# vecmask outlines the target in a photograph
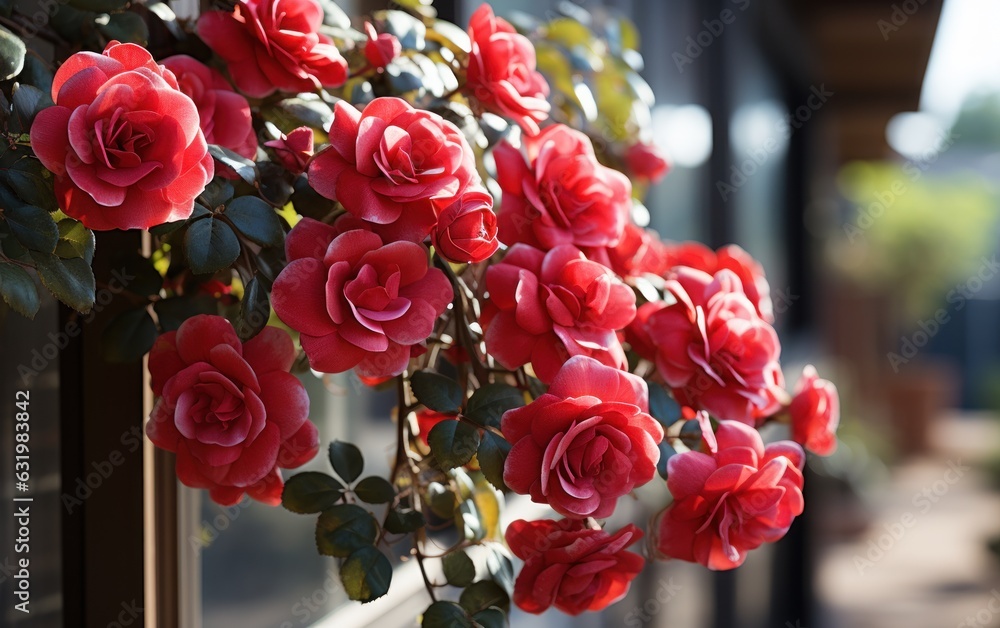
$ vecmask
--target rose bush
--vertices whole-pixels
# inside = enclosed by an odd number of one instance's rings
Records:
[[[340,202],[347,211],[371,224],[370,228],[389,240],[406,240],[419,242],[431,232],[440,212],[451,205],[472,185],[480,182],[472,151],[466,139],[456,127],[432,112],[415,109],[405,101],[397,98],[376,98],[360,112],[344,101],[337,102],[329,146],[313,156],[308,169],[310,185],[324,197]]]
[[[759,432],[744,424],[733,421],[721,421],[715,433],[715,446],[706,453],[690,451],[672,456],[667,463],[668,475],[667,483],[674,500],[659,517],[656,548],[664,556],[703,564],[714,571],[736,568],[743,563],[749,551],[766,542],[774,542],[784,536],[795,517],[802,513],[804,503],[802,494],[804,453],[796,443],[785,441],[764,445]]]
[[[214,501],[224,505],[236,504],[246,495],[273,506],[280,503],[283,485],[280,468],[295,468],[314,458],[318,450],[318,431],[308,419],[309,399],[301,382],[288,372],[296,353],[288,333],[270,326],[244,345],[227,319],[216,316],[200,315],[187,320],[175,331],[161,335],[150,352],[149,363],[153,392],[159,397],[145,429],[154,445],[177,454],[177,477],[188,486],[207,489]]]
[[[830,455],[835,451],[837,443],[836,436],[840,415],[839,398],[836,386],[830,381],[819,378],[815,367],[808,365],[804,369],[789,407],[792,439],[818,455]]]
[[[508,411],[502,416],[501,431],[512,446],[504,467],[504,480],[515,492],[531,495],[532,501],[548,504],[558,513],[571,518],[605,518],[611,514],[619,497],[652,479],[659,456],[658,443],[663,439],[663,429],[648,413],[648,393],[645,381],[629,373],[601,364],[592,358],[580,356],[570,359],[559,372],[547,392],[526,406]]]
[[[544,382],[551,381],[565,361],[573,356],[589,356],[604,364],[618,368],[626,368],[625,354],[615,332],[629,324],[635,315],[635,294],[602,265],[587,259],[581,251],[572,245],[559,246],[546,253],[527,245],[519,244],[511,248],[500,262],[487,269],[486,284],[490,294],[482,319],[487,351],[507,368],[512,369],[530,363],[536,376]]]
[[[146,228],[190,216],[195,201],[215,172],[194,102],[180,90],[173,74],[157,64],[146,50],[136,45],[110,42],[102,54],[82,52],[70,56],[54,75],[51,94],[55,106],[43,109],[36,117],[29,132],[32,146],[40,162],[55,175],[55,194],[62,211],[94,230]]]
[[[335,374],[355,368],[361,376],[374,377],[400,374],[409,362],[412,346],[423,342],[432,332],[436,320],[452,300],[452,287],[444,273],[428,266],[428,252],[423,246],[410,242],[386,242],[377,234],[362,230],[353,230],[337,235],[335,228],[304,218],[287,237],[286,244],[288,264],[273,283],[272,305],[276,314],[288,325],[301,333],[300,341],[313,369]]]
[[[556,521],[547,519],[534,521],[515,520],[506,530],[506,541],[515,555],[525,561],[514,587],[514,601],[523,611],[541,613],[553,606],[570,615],[577,615],[586,611],[598,611],[623,598],[627,593],[631,582],[644,567],[643,557],[625,549],[642,538],[642,531],[630,524],[612,534],[603,530],[587,528],[581,521],[566,519]]]
[[[320,32],[324,11],[316,0],[239,0],[231,11],[207,11],[198,19],[198,34],[208,46],[226,62],[231,79],[239,90],[251,97],[261,98],[278,91],[294,93],[314,91],[318,87],[335,87],[343,84],[347,77],[347,64],[330,37]]]

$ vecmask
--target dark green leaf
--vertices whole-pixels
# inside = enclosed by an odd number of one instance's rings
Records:
[[[359,549],[352,553],[342,565],[340,571],[341,580],[350,599],[362,602],[369,602],[381,597],[388,592],[392,577],[392,565],[383,553],[373,546],[368,546]]]
[[[504,628],[507,624],[507,619],[504,611],[496,607],[491,607],[478,612],[472,616],[477,625],[483,628]]]
[[[51,93],[51,88],[53,77],[53,73],[47,66],[45,62],[35,55],[28,55],[25,59],[24,68],[18,78],[19,82],[36,87],[44,93],[47,94]]]
[[[322,512],[317,523],[316,534],[317,548],[321,554],[340,557],[346,557],[359,548],[373,545],[378,535],[378,524],[371,514],[359,506],[351,504],[341,504],[330,507]]]
[[[423,50],[425,43],[426,27],[422,21],[404,12],[395,10],[375,12],[375,19],[383,23],[380,32],[387,32],[397,37],[405,50]]]
[[[178,329],[185,320],[199,314],[218,314],[218,302],[210,295],[196,295],[172,297],[154,302],[154,309],[157,315],[161,328],[164,332]]]
[[[327,199],[314,190],[309,184],[306,175],[300,175],[294,182],[294,192],[290,199],[296,212],[304,216],[311,217],[315,219],[322,219],[335,205],[334,201]]]
[[[505,590],[509,592],[513,590],[515,580],[513,562],[508,550],[501,544],[496,542],[492,542],[487,544],[490,550],[486,555],[486,564],[487,570],[493,579],[498,584]]]
[[[464,414],[467,418],[480,425],[500,428],[500,420],[503,414],[508,410],[520,407],[525,405],[524,395],[518,388],[504,384],[492,383],[483,386],[476,390],[470,398]]]
[[[144,20],[136,13],[127,11],[100,16],[95,22],[100,33],[109,39],[145,46],[149,39],[149,30]]]
[[[431,483],[428,488],[428,495],[431,511],[437,516],[443,519],[449,519],[454,516],[456,501],[456,496],[454,492],[445,488],[441,483]]]
[[[159,237],[163,237],[175,232],[187,223],[187,220],[180,220],[166,223],[149,228],[149,232],[153,235]]]
[[[329,129],[332,123],[334,115],[333,110],[320,98],[310,93],[282,100],[275,107],[287,117],[292,119],[297,126],[303,125],[318,129]]]
[[[460,410],[464,399],[464,391],[456,381],[443,375],[428,371],[417,371],[411,377],[410,383],[417,400],[431,410],[444,413],[455,413]]]
[[[333,477],[320,472],[307,471],[294,475],[286,481],[282,494],[282,505],[289,511],[301,514],[308,514],[317,513],[333,507],[342,497],[344,490],[343,485]]]
[[[358,498],[367,503],[374,504],[387,503],[392,501],[395,497],[395,490],[392,484],[387,480],[381,477],[375,476],[370,476],[360,481],[353,489]]]
[[[219,209],[228,203],[234,197],[234,187],[230,182],[222,178],[216,177],[207,185],[205,189],[198,197],[208,208],[215,209]]]
[[[32,205],[20,205],[4,210],[3,216],[16,239],[27,248],[44,253],[53,253],[59,237],[59,230],[51,215],[47,211]]]
[[[267,291],[255,275],[245,286],[243,298],[240,304],[239,314],[236,320],[235,328],[240,339],[245,342],[256,336],[266,325],[270,316],[270,309],[269,296]]]
[[[115,10],[120,9],[126,5],[128,0],[69,0],[69,4],[80,9],[101,13],[107,13]]]
[[[656,419],[665,427],[669,427],[682,418],[681,408],[677,403],[660,384],[649,383],[649,403],[650,415]]]
[[[480,442],[480,437],[477,429],[471,425],[455,420],[446,420],[435,425],[428,434],[428,443],[432,453],[440,468],[447,470],[468,463],[476,452]]]
[[[474,583],[464,590],[460,597],[460,604],[470,613],[476,614],[491,607],[496,607],[508,612],[510,607],[510,600],[508,594],[497,584],[491,580],[485,580]]]
[[[459,587],[465,587],[471,584],[475,578],[476,574],[476,568],[474,562],[464,551],[458,550],[444,556],[442,560],[442,567],[447,582],[451,585]]]
[[[96,240],[93,232],[85,227],[82,223],[70,218],[65,218],[58,223],[59,239],[56,246],[55,253],[60,257],[66,258],[79,257],[85,260],[88,264],[92,263],[95,250]]]
[[[102,335],[102,350],[104,359],[110,362],[124,363],[137,361],[151,349],[158,335],[155,324],[145,308],[125,310],[116,316],[109,322]]]
[[[386,531],[395,534],[403,534],[415,531],[425,525],[425,519],[421,512],[413,510],[403,511],[394,507],[388,513],[384,525]]]
[[[162,277],[150,260],[135,252],[131,252],[117,256],[114,267],[120,269],[122,276],[131,277],[125,286],[127,290],[135,294],[146,297],[159,294],[164,282]]]
[[[697,419],[692,419],[685,422],[680,431],[679,437],[684,444],[690,449],[696,450],[700,448],[702,441],[702,432],[701,427]]]
[[[44,286],[49,290],[61,301],[70,307],[82,313],[88,313],[93,306],[95,297],[96,283],[92,269],[84,260],[79,258],[63,260],[51,254],[38,253],[32,252],[31,257],[35,262],[37,271]]]
[[[219,162],[233,169],[239,177],[249,184],[253,185],[257,178],[256,164],[253,161],[241,156],[230,150],[211,143],[208,147],[210,154]]]
[[[252,241],[263,246],[275,247],[282,246],[284,242],[284,232],[280,219],[270,205],[258,197],[250,196],[243,196],[232,200],[226,207],[223,214],[233,225],[237,229]]]
[[[39,162],[32,159],[21,159],[9,169],[1,172],[2,176],[23,202],[38,206],[48,211],[53,211],[57,209],[51,181]]]
[[[26,51],[25,45],[21,39],[5,28],[0,27],[0,81],[5,81],[13,78],[20,74],[23,68]]]
[[[191,269],[195,274],[205,274],[214,272],[230,266],[238,257],[240,253],[239,241],[229,225],[220,220],[210,217],[195,222],[188,228],[185,239],[185,248],[188,262]]]
[[[28,85],[15,85],[12,95],[13,113],[19,124],[18,131],[27,133],[35,116],[41,108],[51,103],[50,99],[38,88]]]
[[[32,319],[39,309],[40,303],[36,285],[27,271],[13,264],[0,262],[0,294],[8,305],[20,314]]]
[[[459,605],[450,601],[436,601],[424,612],[421,624],[422,628],[475,628],[475,625],[467,612]]]
[[[503,438],[487,430],[483,436],[477,452],[477,458],[481,470],[486,478],[493,486],[502,491],[509,491],[503,480],[504,464],[511,448],[510,444]]]
[[[364,466],[364,461],[363,456],[359,448],[350,443],[339,441],[333,441],[329,447],[329,457],[331,464],[338,475],[348,483],[354,482],[359,477],[363,470]]]
[[[668,475],[668,463],[670,458],[678,452],[669,444],[668,439],[664,439],[659,445],[660,455],[657,465],[657,470],[659,474],[663,479],[667,479]]]

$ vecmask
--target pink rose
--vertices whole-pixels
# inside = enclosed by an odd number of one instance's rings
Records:
[[[727,245],[714,252],[706,246],[697,242],[683,242],[666,245],[667,267],[686,266],[700,270],[713,275],[723,268],[732,271],[740,280],[743,291],[754,305],[759,315],[768,323],[774,323],[773,305],[770,296],[770,289],[762,266],[743,249],[736,245]]]
[[[160,335],[148,356],[153,392],[159,397],[145,429],[154,445],[177,454],[177,477],[187,486],[208,489],[213,500],[226,506],[239,502],[245,494],[270,505],[280,504],[283,482],[279,468],[295,468],[311,460],[318,452],[318,431],[308,419],[309,399],[302,383],[288,372],[296,356],[292,340],[285,331],[269,326],[248,342],[242,344],[230,323],[220,316],[199,315],[185,321],[177,330]]]
[[[825,456],[833,453],[837,447],[836,432],[840,419],[839,399],[837,388],[832,382],[819,378],[816,370],[811,364],[804,368],[789,408],[791,419],[791,438],[801,444],[807,449],[819,455]]]
[[[654,145],[645,143],[636,143],[628,148],[625,154],[626,166],[633,176],[639,179],[655,183],[664,177],[670,169],[670,165],[659,149]]]
[[[645,560],[636,553],[624,550],[642,538],[642,531],[630,524],[613,534],[601,529],[591,529],[579,520],[513,520],[504,535],[512,553],[525,562],[515,582],[513,600],[518,607],[528,612],[538,614],[553,606],[570,615],[577,615],[586,611],[599,611],[625,597],[632,581],[644,567]]]
[[[148,51],[137,45],[110,42],[102,55],[84,51],[71,55],[55,74],[52,86],[53,105],[37,114],[30,131],[31,145],[41,163],[55,175],[55,195],[63,212],[94,230],[145,228],[190,217],[195,199],[213,177],[214,167],[193,101],[180,90],[173,74],[155,63]]]
[[[175,75],[180,90],[191,98],[199,112],[202,130],[208,143],[221,146],[249,159],[255,158],[258,142],[252,124],[251,111],[247,100],[235,92],[223,76],[217,71],[186,55],[176,55],[162,60],[162,64]]]
[[[292,93],[311,92],[320,87],[340,87],[347,79],[347,64],[331,38],[319,31],[324,12],[316,0],[239,0],[232,11],[208,11],[201,16],[197,26],[198,34],[212,50],[227,63],[229,74],[238,89],[249,96],[261,98],[278,91]]]
[[[309,159],[313,156],[314,144],[314,131],[308,127],[298,127],[290,132],[286,137],[283,133],[279,139],[265,142],[265,146],[272,148],[279,162],[292,173],[297,175],[305,172]]]
[[[802,494],[804,453],[797,443],[782,441],[764,446],[759,433],[749,426],[733,421],[721,421],[715,434],[716,446],[705,453],[690,451],[674,455],[667,461],[668,475],[667,485],[675,501],[659,516],[656,548],[663,556],[699,563],[713,570],[728,570],[742,565],[748,552],[767,542],[775,542],[785,535],[795,517],[802,513],[804,503]]]
[[[428,267],[428,250],[421,245],[406,241],[385,243],[379,235],[368,231],[354,230],[337,235],[335,228],[304,217],[286,237],[286,252],[289,262],[274,282],[271,301],[276,314],[288,325],[301,333],[300,341],[313,369],[331,374],[356,368],[360,376],[373,377],[397,375],[407,367],[412,347],[426,340],[432,332],[436,319],[445,311],[453,296],[451,284],[441,270]]]
[[[649,314],[645,327],[649,339],[656,349],[655,356],[643,356],[655,359],[659,373],[672,388],[676,399],[683,405],[706,410],[718,418],[736,420],[752,425],[759,419],[770,415],[780,408],[783,381],[779,364],[780,345],[775,330],[757,315],[755,308],[742,291],[739,278],[729,270],[720,270],[715,276],[687,267],[674,268],[674,278],[666,281],[665,290],[677,301],[670,305],[658,303],[658,309]]]
[[[446,260],[457,263],[475,263],[483,261],[493,255],[498,249],[496,217],[492,209],[493,197],[483,189],[470,189],[441,213],[432,233],[432,240],[436,251]]]
[[[652,479],[659,456],[658,444],[663,438],[663,427],[648,414],[648,392],[646,382],[635,375],[603,365],[591,358],[580,356],[571,359],[563,366],[547,392],[527,406],[507,411],[500,422],[503,434],[512,446],[504,466],[504,481],[514,492],[530,495],[533,502],[549,504],[556,512],[571,518],[604,518],[612,515],[618,498]]]
[[[402,99],[383,97],[374,99],[360,112],[344,101],[336,103],[334,120],[329,133],[331,144],[313,157],[308,168],[309,184],[324,197],[340,202],[347,211],[371,224],[371,229],[384,237],[386,241],[406,240],[418,242],[430,234],[439,213],[458,199],[470,185],[479,183],[473,151],[459,129],[436,114],[414,108]]]
[[[515,369],[530,362],[536,376],[544,382],[551,381],[565,361],[573,356],[589,356],[608,366],[626,368],[626,359],[615,330],[623,329],[635,316],[635,294],[605,266],[587,259],[581,251],[572,245],[559,246],[546,253],[524,244],[518,244],[510,249],[500,263],[490,266],[486,274],[486,285],[490,294],[482,316],[487,352],[506,368]]]
[[[371,22],[365,22],[365,27],[368,38],[364,48],[364,54],[369,64],[375,68],[383,68],[395,59],[400,53],[402,49],[399,41],[394,35],[387,33],[378,34]]]
[[[549,87],[543,76],[536,70],[536,59],[534,47],[526,37],[517,33],[508,22],[495,16],[489,4],[483,4],[472,14],[468,30],[472,45],[467,72],[467,88],[475,99],[486,109],[501,116],[513,119],[528,135],[537,135],[540,131],[538,124],[547,118],[550,106],[546,99],[549,93]]]
[[[627,223],[631,205],[631,184],[623,174],[600,164],[596,159],[589,137],[564,125],[558,124],[546,128],[539,136],[524,139],[526,157],[505,141],[492,152],[496,162],[498,182],[503,191],[502,204],[499,216],[499,238],[505,244],[526,243],[546,251],[563,244],[572,244],[580,248],[614,246],[620,239]]]

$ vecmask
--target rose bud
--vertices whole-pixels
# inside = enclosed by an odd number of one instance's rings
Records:
[[[375,68],[383,68],[399,55],[402,49],[399,41],[394,35],[387,33],[383,33],[379,34],[371,23],[365,22],[365,29],[368,36],[368,40],[364,48],[364,54],[369,64]]]
[[[459,263],[476,263],[489,258],[498,248],[496,216],[492,209],[493,197],[483,189],[475,189],[466,193],[442,212],[432,233],[433,242],[436,252],[449,261]]]
[[[305,171],[308,161],[313,156],[314,140],[313,130],[308,127],[298,127],[290,132],[286,137],[283,133],[279,139],[265,142],[265,146],[272,148],[279,162],[292,173],[298,175]]]
[[[669,172],[670,164],[658,148],[654,145],[640,142],[633,145],[628,148],[625,155],[626,168],[637,178],[647,180],[654,183],[660,180]]]
[[[816,369],[811,365],[807,365],[804,370],[789,408],[791,419],[791,438],[816,454],[824,456],[832,454],[836,448],[836,431],[839,424],[839,397],[835,385],[829,381],[819,378]]]

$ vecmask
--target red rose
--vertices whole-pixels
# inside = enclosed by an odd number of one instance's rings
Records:
[[[498,249],[496,217],[492,209],[493,197],[483,189],[476,188],[468,191],[442,212],[432,233],[432,241],[436,251],[447,260],[456,263],[476,263],[491,257]]]
[[[369,377],[397,375],[405,369],[411,354],[411,346],[423,342],[432,333],[435,321],[446,309],[453,296],[451,284],[441,270],[428,267],[428,252],[423,246],[410,242],[392,242],[387,244],[375,233],[356,229],[336,236],[336,229],[304,217],[286,238],[286,252],[289,262],[274,282],[271,301],[276,314],[288,325],[301,333],[300,340],[313,368],[326,373],[339,373],[356,367],[359,375]]]
[[[773,542],[785,535],[795,516],[802,513],[804,503],[802,494],[804,453],[797,443],[782,441],[764,446],[759,433],[751,427],[732,421],[721,421],[715,435],[717,447],[709,453],[690,451],[672,456],[668,461],[668,487],[675,501],[659,516],[656,549],[664,556],[699,563],[713,570],[728,570],[742,565],[748,552],[766,542]]]
[[[768,323],[774,323],[773,305],[770,296],[770,289],[762,266],[743,249],[736,245],[727,245],[714,252],[705,245],[695,242],[683,242],[676,244],[666,245],[667,267],[686,266],[700,270],[712,275],[723,269],[728,269],[735,273],[740,280],[743,291],[754,305],[759,315]]]
[[[833,453],[837,447],[836,432],[839,423],[839,398],[836,386],[829,381],[819,378],[816,369],[811,365],[807,365],[804,369],[789,408],[791,419],[791,438],[816,454],[825,456]]]
[[[533,502],[549,504],[556,512],[571,518],[604,518],[612,515],[618,498],[652,479],[659,456],[658,444],[663,438],[663,427],[648,414],[648,392],[646,382],[635,375],[603,365],[591,358],[580,356],[569,359],[553,381],[548,391],[526,406],[507,411],[502,417],[501,430],[512,446],[504,466],[504,481],[514,492],[530,495]]]
[[[239,0],[231,12],[209,10],[200,17],[197,27],[198,33],[208,46],[227,63],[229,74],[238,89],[249,96],[261,98],[278,91],[292,93],[311,92],[320,87],[340,87],[347,79],[347,63],[336,48],[332,39],[319,31],[324,12],[316,0]]]
[[[513,600],[518,607],[528,612],[538,614],[553,606],[570,615],[577,615],[585,611],[599,611],[625,597],[631,582],[643,568],[645,560],[636,553],[623,550],[642,538],[642,531],[630,524],[612,535],[601,529],[590,529],[581,521],[565,519],[561,520],[513,521],[504,533],[511,551],[525,562],[515,582]]]
[[[625,226],[622,237],[616,246],[607,249],[609,267],[622,277],[635,277],[645,274],[662,275],[667,269],[668,257],[666,247],[660,240],[655,231],[639,227],[634,224],[630,223]]]
[[[162,64],[175,75],[180,90],[191,98],[198,110],[202,129],[207,143],[219,145],[249,159],[255,158],[258,142],[252,124],[250,107],[245,98],[235,92],[221,73],[186,55],[177,55],[161,60]]]
[[[388,33],[378,33],[370,22],[365,22],[365,27],[368,38],[364,48],[364,54],[369,64],[375,68],[383,68],[396,58],[400,53],[402,49],[401,44],[397,38],[393,35]]]
[[[174,75],[155,63],[149,53],[139,45],[110,42],[102,55],[89,52],[73,53],[55,74],[52,86],[53,105],[37,114],[30,131],[31,145],[42,164],[55,174],[55,193],[61,210],[93,230],[145,228],[190,217],[195,200],[212,178],[215,169],[199,124],[199,112],[191,99],[179,90]]]
[[[472,14],[468,30],[472,45],[467,72],[467,87],[475,99],[486,109],[501,116],[512,118],[528,135],[537,135],[540,130],[538,124],[548,117],[550,106],[546,99],[549,93],[549,87],[543,76],[536,70],[536,57],[533,45],[525,36],[518,34],[508,22],[495,16],[489,4],[483,4]]]
[[[290,132],[286,137],[283,133],[279,139],[265,142],[265,146],[272,148],[279,162],[292,173],[297,175],[305,172],[309,159],[313,156],[314,144],[314,131],[308,127],[298,127]]]
[[[402,99],[384,97],[373,100],[360,112],[344,101],[337,102],[328,146],[313,157],[308,167],[309,183],[323,196],[341,203],[349,212],[371,224],[371,228],[389,241],[404,240],[419,242],[429,235],[439,213],[461,196],[470,185],[480,183],[472,149],[457,127],[431,112],[415,109]]]
[[[187,486],[208,489],[213,500],[226,506],[239,502],[245,493],[272,506],[280,503],[283,484],[279,468],[295,468],[314,458],[318,450],[318,431],[308,419],[309,399],[302,382],[288,372],[296,356],[292,340],[285,331],[269,326],[248,342],[242,344],[230,323],[220,316],[199,315],[185,321],[176,331],[160,335],[149,354],[149,366],[153,392],[159,397],[145,429],[154,445],[176,454],[177,477]]]
[[[499,238],[505,244],[525,243],[546,250],[562,244],[573,244],[580,248],[614,246],[620,239],[628,219],[631,203],[631,184],[623,174],[600,164],[595,157],[591,143],[587,136],[564,125],[559,124],[548,127],[538,137],[524,138],[527,159],[507,142],[502,143],[492,152],[496,162],[498,182],[503,192],[501,210],[499,214]]]
[[[665,289],[676,301],[670,305],[659,303],[659,308],[647,316],[646,331],[657,352],[654,357],[659,373],[672,388],[676,399],[684,405],[706,410],[718,418],[736,420],[753,425],[757,419],[771,415],[780,407],[783,381],[779,364],[780,345],[775,330],[760,317],[742,290],[739,278],[729,270],[721,270],[714,276],[688,267],[679,267],[674,270],[674,278],[666,282]]]
[[[636,178],[655,183],[664,177],[670,169],[670,164],[655,145],[640,142],[628,147],[625,156],[626,167]]]
[[[546,253],[527,245],[519,244],[511,248],[500,263],[490,266],[485,277],[489,295],[482,316],[487,352],[506,368],[515,369],[530,362],[536,376],[544,382],[551,381],[565,361],[572,356],[588,356],[615,368],[626,368],[624,352],[615,332],[625,327],[635,316],[635,294],[605,266],[587,259],[581,251],[572,245],[559,246]]]

